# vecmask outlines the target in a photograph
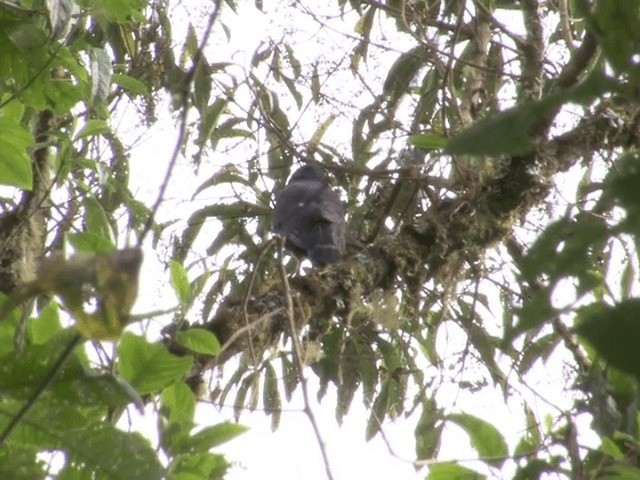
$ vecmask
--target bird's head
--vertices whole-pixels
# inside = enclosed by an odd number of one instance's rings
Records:
[[[289,182],[302,181],[307,181],[311,180],[320,182],[326,185],[328,182],[324,170],[320,167],[316,165],[304,165],[295,172],[294,172],[289,181]]]

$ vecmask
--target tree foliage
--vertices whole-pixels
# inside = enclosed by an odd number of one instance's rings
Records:
[[[309,411],[307,377],[317,378],[320,399],[331,389],[337,392],[336,417],[340,423],[356,399],[368,409],[367,439],[380,435],[388,422],[403,416],[415,421],[415,465],[430,479],[509,477],[528,480],[552,473],[569,478],[640,478],[638,462],[638,266],[640,103],[640,2],[636,0],[469,0],[290,2],[214,2],[200,17],[178,18],[173,2],[45,1],[0,2],[0,184],[0,290],[6,298],[0,323],[0,478],[221,478],[229,464],[214,448],[245,430],[234,423],[202,425],[195,412],[199,400],[232,405],[238,418],[246,408],[264,407],[277,429],[284,403],[301,394]],[[321,163],[343,194],[348,213],[348,255],[337,265],[300,272],[269,238],[272,197],[298,163]],[[174,289],[177,307],[169,312],[132,314],[142,249],[148,254],[160,245],[167,252],[165,290]],[[448,403],[452,385],[461,394],[498,390],[506,402],[518,401],[523,431],[519,439],[506,438],[501,421]],[[151,127],[170,114],[178,127],[174,154],[154,160],[132,156],[129,129]],[[234,51],[249,19],[282,16],[287,29],[268,28],[245,66]],[[464,431],[477,455],[477,463],[439,461],[442,434],[453,427]],[[185,159],[198,183],[185,196],[194,205],[188,213],[161,204],[169,184],[179,182],[178,158]],[[560,403],[532,385],[535,374],[563,361],[566,379]],[[157,405],[158,444],[154,445],[122,420],[149,404]],[[129,176],[143,161],[146,169],[167,169],[155,199],[136,198],[131,187],[144,181]],[[160,321],[161,335],[146,333],[140,320]],[[546,412],[535,405],[540,398],[554,405]],[[596,444],[582,442],[587,434],[598,437]],[[315,44],[304,46],[312,30]]]

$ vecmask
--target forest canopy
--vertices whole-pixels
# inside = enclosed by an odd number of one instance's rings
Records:
[[[307,444],[321,453],[326,478],[337,478],[310,400],[314,396],[342,423],[346,416],[366,412],[365,439],[382,438],[394,452],[384,430],[398,418],[412,422],[416,474],[431,480],[495,478],[640,479],[639,451],[640,305],[638,284],[640,216],[640,0],[472,0],[196,1],[0,0],[0,478],[112,479],[223,479],[234,467],[218,447],[248,430],[239,423],[197,415],[201,405],[232,406],[236,422],[245,411],[263,410],[276,430],[289,402],[300,401],[313,432]],[[346,206],[346,252],[338,263],[315,268],[287,253],[272,232],[271,211],[290,174],[304,164],[321,166]],[[475,458],[442,456],[447,432],[457,428],[467,436]],[[490,416],[473,407],[472,397],[486,394],[495,400]],[[143,436],[130,419],[137,415],[155,430]],[[505,418],[521,427],[517,436],[504,431]],[[142,155],[138,142],[145,137],[155,147]],[[137,293],[159,289],[155,299]]]

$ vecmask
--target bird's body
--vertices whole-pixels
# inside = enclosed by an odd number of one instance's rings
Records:
[[[295,254],[308,257],[314,266],[321,266],[339,261],[344,253],[344,244],[345,210],[337,192],[329,188],[324,171],[320,167],[313,165],[305,165],[295,172],[284,189],[277,194],[275,207],[273,211],[273,230],[285,237],[285,246]]]

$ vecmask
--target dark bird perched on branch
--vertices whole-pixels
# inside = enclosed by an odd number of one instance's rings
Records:
[[[321,266],[339,261],[345,250],[344,230],[345,226],[345,209],[338,193],[330,188],[324,171],[316,165],[305,165],[296,171],[291,177],[286,187],[277,194],[275,207],[273,211],[273,230],[285,237],[285,247],[297,255],[308,257],[314,266]]]

